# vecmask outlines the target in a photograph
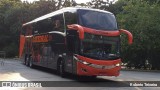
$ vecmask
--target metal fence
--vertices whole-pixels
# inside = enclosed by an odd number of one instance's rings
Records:
[[[3,65],[4,65],[6,54],[6,52],[4,51],[0,51],[0,64]]]

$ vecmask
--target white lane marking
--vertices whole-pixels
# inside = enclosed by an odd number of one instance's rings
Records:
[[[137,90],[143,90],[138,87],[133,87]]]

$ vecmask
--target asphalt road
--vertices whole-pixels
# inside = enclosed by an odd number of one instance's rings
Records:
[[[55,90],[160,90],[160,77],[160,72],[154,72],[126,71],[121,71],[121,72],[120,76],[116,77],[99,76],[96,78],[82,77],[78,77],[73,75],[67,74],[69,75],[65,78],[62,78],[58,75],[57,75],[55,71],[49,69],[45,69],[38,67],[34,68],[34,69],[24,66],[20,60],[11,59],[7,59],[4,61],[4,65],[1,65],[1,61],[0,64],[0,81],[43,81],[48,81],[48,83],[54,84],[53,87],[42,87],[36,88],[38,87],[31,88],[21,87],[23,88],[17,87],[0,87],[0,90],[52,90],[50,89]],[[157,84],[159,87],[143,87],[145,82],[146,83],[149,81],[153,81],[153,82],[149,82],[150,85]],[[130,87],[130,85],[132,82],[132,85],[136,85],[141,86],[142,83],[143,85],[142,87],[138,87],[136,86]],[[159,82],[154,82],[155,81],[159,81]]]

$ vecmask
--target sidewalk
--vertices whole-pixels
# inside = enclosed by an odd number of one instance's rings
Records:
[[[160,73],[160,70],[148,70],[136,69],[120,69],[123,71],[133,71],[146,72],[156,72]]]

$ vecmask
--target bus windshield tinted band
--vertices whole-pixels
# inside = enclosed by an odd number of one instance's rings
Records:
[[[113,14],[101,12],[94,11],[84,10],[78,10],[79,16],[79,21],[82,26],[95,29],[102,30],[117,30],[117,25],[116,20]]]
[[[95,35],[87,34],[86,32],[85,37],[86,38],[82,41],[81,50],[81,54],[87,57],[99,60],[113,60],[118,59],[120,54],[119,49],[119,36],[115,37],[110,37]]]

